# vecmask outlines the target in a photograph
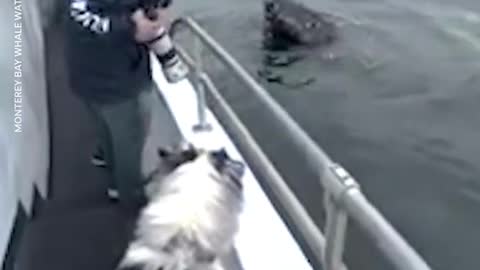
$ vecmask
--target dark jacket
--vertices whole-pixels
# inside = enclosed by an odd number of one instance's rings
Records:
[[[131,15],[138,5],[138,0],[69,0],[68,17],[66,27],[66,57],[70,83],[74,91],[82,97],[98,103],[114,103],[134,96],[147,87],[151,82],[151,74],[148,47],[136,43],[134,39],[134,26],[130,18]]]

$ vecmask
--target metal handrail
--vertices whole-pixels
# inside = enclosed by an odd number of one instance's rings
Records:
[[[207,74],[203,74],[201,81],[204,85],[206,90],[210,93],[213,103],[211,107],[218,119],[238,148],[251,169],[258,178],[263,180],[263,183],[267,185],[276,197],[278,202],[288,215],[291,221],[300,231],[304,236],[306,242],[313,252],[317,262],[321,263],[326,249],[326,241],[322,233],[310,217],[301,203],[288,186],[283,178],[265,154],[258,145],[253,137],[221,95]],[[336,268],[339,270],[348,270],[343,264],[341,268]]]
[[[271,96],[267,92],[264,88],[255,81],[241,65],[218,44],[212,37],[191,18],[178,18],[172,25],[171,31],[172,37],[176,32],[177,27],[181,25],[186,26],[196,38],[228,68],[237,79],[269,109],[283,127],[285,133],[297,147],[304,152],[311,168],[318,168],[316,174],[324,189],[326,202],[327,216],[326,227],[327,241],[320,232],[310,228],[313,222],[301,205],[285,184],[277,183],[269,186],[279,198],[287,199],[283,203],[290,215],[297,217],[302,220],[296,222],[301,232],[311,237],[306,237],[308,243],[322,260],[325,270],[334,270],[343,269],[342,258],[343,248],[347,223],[347,216],[355,221],[360,227],[375,243],[394,266],[400,270],[431,270],[429,266],[369,201],[360,190],[358,184],[346,170],[338,164],[333,162],[330,158]],[[180,49],[181,54],[194,69],[202,86],[199,95],[202,96],[205,89],[209,90],[218,101],[220,96],[209,79],[204,74],[200,66],[196,66],[194,62],[183,49]],[[245,149],[252,149],[256,145],[254,140],[245,138],[249,133],[241,130],[232,117],[232,112],[223,111],[230,116],[227,122],[240,134],[232,134],[235,142],[244,141]],[[266,157],[261,156],[261,151],[252,155],[252,160],[262,159],[265,166],[271,164]],[[282,183],[283,179],[270,168],[259,168],[260,173],[269,170],[272,176]],[[199,104],[199,111],[207,109],[205,104]],[[284,185],[284,189],[278,187]],[[223,104],[222,100],[218,104]]]

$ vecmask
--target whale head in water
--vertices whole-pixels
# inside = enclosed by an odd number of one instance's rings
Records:
[[[299,3],[289,0],[264,0],[264,19],[265,23],[264,30],[264,47],[267,49],[287,49],[292,46],[297,45],[317,46],[326,45],[332,43],[336,36],[336,31],[335,24],[329,19],[329,15],[321,12],[315,11]]]

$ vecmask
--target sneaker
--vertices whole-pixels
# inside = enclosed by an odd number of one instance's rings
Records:
[[[91,158],[91,164],[97,167],[101,167],[103,168],[107,167],[107,163],[103,157],[98,154],[93,154]]]
[[[175,83],[187,77],[189,70],[188,66],[177,56],[174,57],[174,58],[167,63],[163,65],[162,69],[166,79],[169,83]]]
[[[113,188],[108,188],[107,191],[107,195],[109,199],[113,201],[117,201],[119,198],[119,193],[117,189]]]

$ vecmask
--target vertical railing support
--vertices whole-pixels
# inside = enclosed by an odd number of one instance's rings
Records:
[[[324,270],[338,270],[342,269],[344,246],[345,248],[345,243],[347,224],[347,217],[346,212],[342,210],[332,198],[332,196],[327,193],[325,195],[324,201],[326,213],[326,224],[325,228],[326,244],[325,252],[323,255]]]
[[[331,191],[326,190],[324,197],[324,205],[326,213],[326,224],[325,228],[326,246],[323,261],[325,270],[340,270],[343,262],[343,255],[345,244],[347,226],[348,216],[342,204],[345,194],[353,190],[359,190],[360,187],[353,177],[341,166],[337,164],[332,164],[328,169],[329,176],[336,178],[337,187],[331,189]]]

